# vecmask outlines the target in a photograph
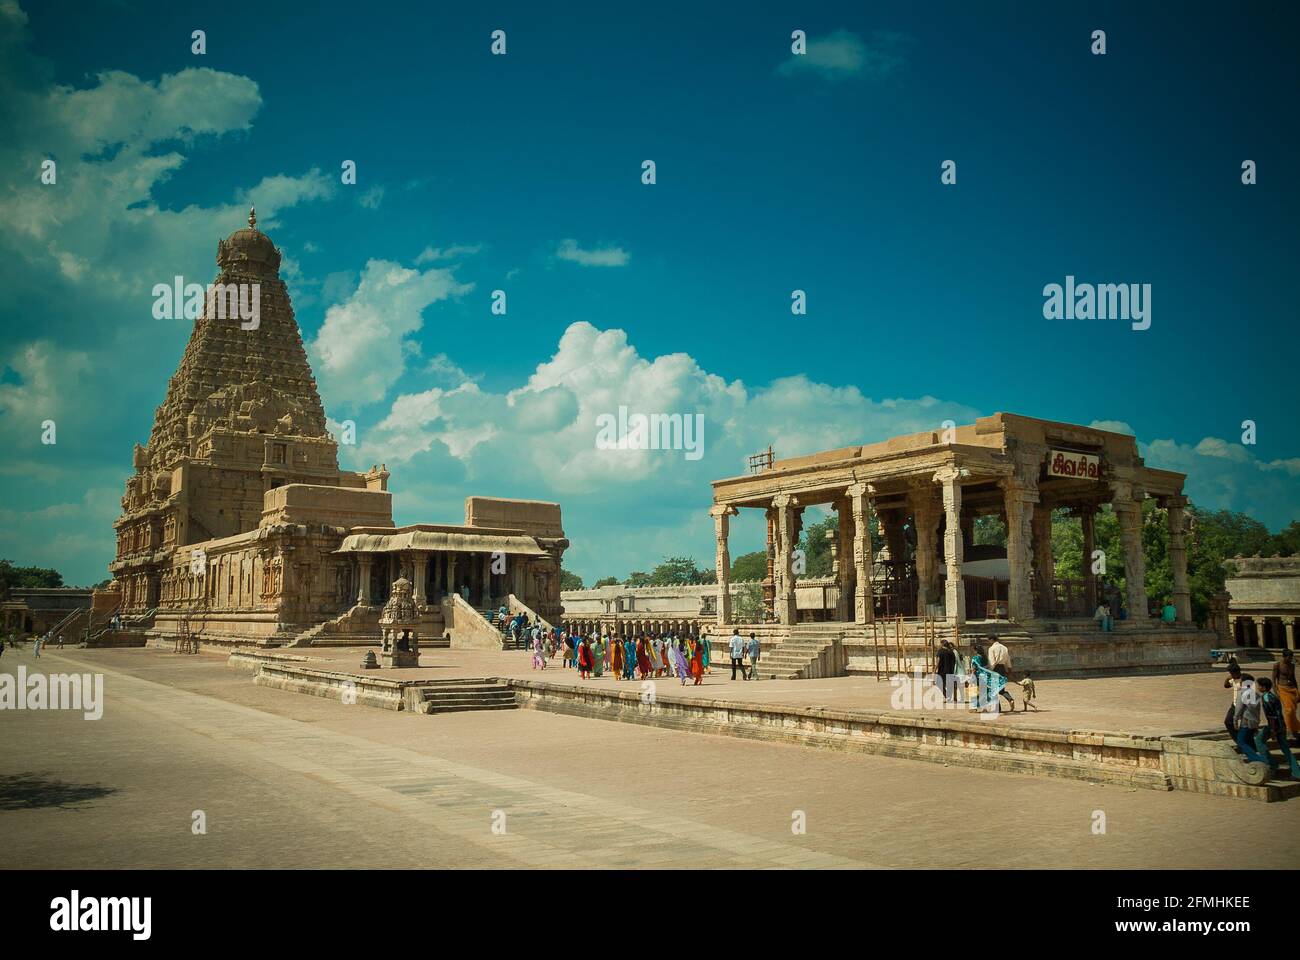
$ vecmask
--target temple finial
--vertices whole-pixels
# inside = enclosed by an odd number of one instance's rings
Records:
[[[248,218],[248,223],[250,228],[255,228],[256,223],[256,219],[255,205],[250,205],[250,212]]]

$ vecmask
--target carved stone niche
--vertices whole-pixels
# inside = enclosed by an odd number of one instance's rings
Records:
[[[383,641],[381,655],[384,666],[390,668],[419,667],[418,611],[412,595],[413,589],[410,581],[403,577],[393,583],[390,596],[383,609],[379,621]]]

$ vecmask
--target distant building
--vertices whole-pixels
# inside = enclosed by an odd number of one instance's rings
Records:
[[[1224,565],[1228,572],[1225,582],[1225,590],[1230,596],[1228,603],[1228,631],[1233,642],[1241,647],[1283,648],[1296,649],[1296,620],[1300,613],[1300,556],[1285,557],[1239,557],[1226,560]]]

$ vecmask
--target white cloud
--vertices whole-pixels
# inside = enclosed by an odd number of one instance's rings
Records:
[[[458,259],[478,254],[483,248],[482,243],[472,245],[454,245],[444,248],[436,248],[428,245],[414,260],[417,265],[429,262]]]
[[[558,259],[576,263],[583,266],[619,267],[627,265],[631,256],[621,248],[612,246],[581,248],[575,239],[563,239],[558,247],[555,254]]]
[[[329,308],[315,341],[310,345],[313,366],[329,403],[352,407],[382,400],[405,369],[407,356],[414,352],[414,344],[404,338],[422,328],[422,311],[433,303],[469,292],[474,285],[458,283],[450,270],[433,269],[423,272],[383,260],[369,260],[356,289],[348,299]]]
[[[1094,429],[1132,436],[1136,433],[1131,426],[1126,422],[1113,420],[1095,420],[1088,425]]]
[[[881,79],[893,74],[902,66],[907,39],[901,34],[885,31],[874,32],[869,41],[854,33],[841,29],[821,38],[808,38],[805,54],[793,54],[778,66],[776,71],[779,76],[815,75],[828,80],[838,80],[860,75]]]
[[[1213,437],[1206,437],[1194,445],[1181,444],[1171,439],[1157,439],[1148,444],[1139,443],[1139,450],[1149,466],[1187,473],[1185,491],[1198,507],[1214,510],[1224,509],[1248,513],[1275,530],[1300,517],[1300,460],[1290,459],[1267,461],[1260,459],[1244,445]]]

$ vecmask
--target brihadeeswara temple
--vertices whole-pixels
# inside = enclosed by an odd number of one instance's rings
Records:
[[[122,612],[152,637],[192,636],[204,642],[276,646],[373,641],[379,634],[379,616],[393,584],[402,577],[410,582],[424,637],[448,637],[452,646],[500,647],[500,636],[482,614],[502,606],[548,622],[560,619],[560,561],[567,546],[558,503],[479,497],[466,498],[464,523],[394,526],[388,471],[380,465],[363,472],[342,471],[285,284],[280,277],[281,252],[257,226],[253,211],[248,225],[217,245],[218,289],[240,284],[259,285],[260,314],[255,324],[222,318],[210,295],[156,414],[149,442],[137,447],[116,523],[117,553],[110,567]]]

